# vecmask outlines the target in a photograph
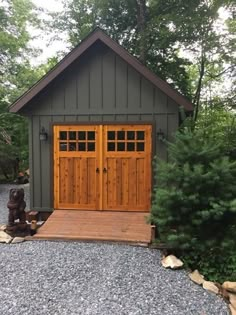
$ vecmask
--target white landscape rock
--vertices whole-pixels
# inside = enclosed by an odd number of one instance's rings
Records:
[[[0,243],[7,243],[7,244],[11,242],[12,241],[12,237],[10,235],[3,231],[0,231]]]
[[[183,266],[183,262],[179,259],[177,258],[173,255],[169,255],[165,257],[164,257],[161,261],[163,267],[167,268],[176,269],[181,268]]]
[[[11,245],[12,244],[16,244],[24,242],[26,240],[22,237],[15,237],[12,241]]]
[[[0,224],[0,231],[5,231],[5,230],[7,226],[6,224]]]
[[[236,294],[229,293],[229,300],[230,304],[235,308],[236,311]]]
[[[236,293],[236,282],[226,281],[225,281],[222,286],[222,287],[226,289],[227,291]]]
[[[236,309],[230,304],[229,303],[230,312],[231,310],[231,315],[236,315]]]
[[[190,279],[194,282],[199,285],[202,285],[204,281],[204,276],[199,273],[198,270],[194,270],[193,272],[189,274]]]
[[[219,289],[213,282],[209,281],[204,281],[203,283],[203,287],[204,289],[213,293],[217,294],[219,293]]]

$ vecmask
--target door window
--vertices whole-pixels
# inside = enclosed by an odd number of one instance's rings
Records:
[[[62,151],[73,151],[88,152],[95,151],[96,149],[96,135],[95,131],[75,131],[71,130],[73,131],[60,131],[59,136],[59,150]]]
[[[121,152],[129,152],[136,151],[140,152],[145,151],[145,131],[122,130],[118,131],[114,131],[110,130],[111,131],[107,131],[107,150],[108,152],[112,151]]]

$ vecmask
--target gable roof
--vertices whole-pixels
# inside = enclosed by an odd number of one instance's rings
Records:
[[[193,104],[186,98],[173,88],[167,83],[157,76],[133,56],[129,53],[121,46],[107,35],[99,28],[97,28],[92,32],[77,46],[68,54],[53,68],[40,80],[34,85],[10,106],[10,111],[15,113],[22,109],[26,105],[39,93],[48,85],[90,47],[97,41],[99,40],[102,42],[112,50],[155,86],[158,88],[171,98],[178,104],[184,107],[186,111],[193,111]]]

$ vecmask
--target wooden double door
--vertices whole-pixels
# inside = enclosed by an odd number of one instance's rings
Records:
[[[152,125],[59,125],[54,127],[54,209],[61,209],[113,210],[122,211],[149,211],[150,207],[151,183],[151,143]]]

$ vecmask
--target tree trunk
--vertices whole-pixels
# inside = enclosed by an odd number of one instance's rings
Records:
[[[146,0],[136,0],[138,12],[137,19],[137,23],[138,29],[140,36],[140,43],[139,47],[140,51],[140,61],[144,63],[145,65],[146,61],[146,19],[146,15],[147,11]]]
[[[196,122],[198,115],[200,103],[201,92],[202,88],[202,84],[203,78],[205,74],[205,63],[206,61],[204,49],[202,46],[201,59],[199,75],[198,83],[196,91],[193,102],[194,106],[194,121]]]

